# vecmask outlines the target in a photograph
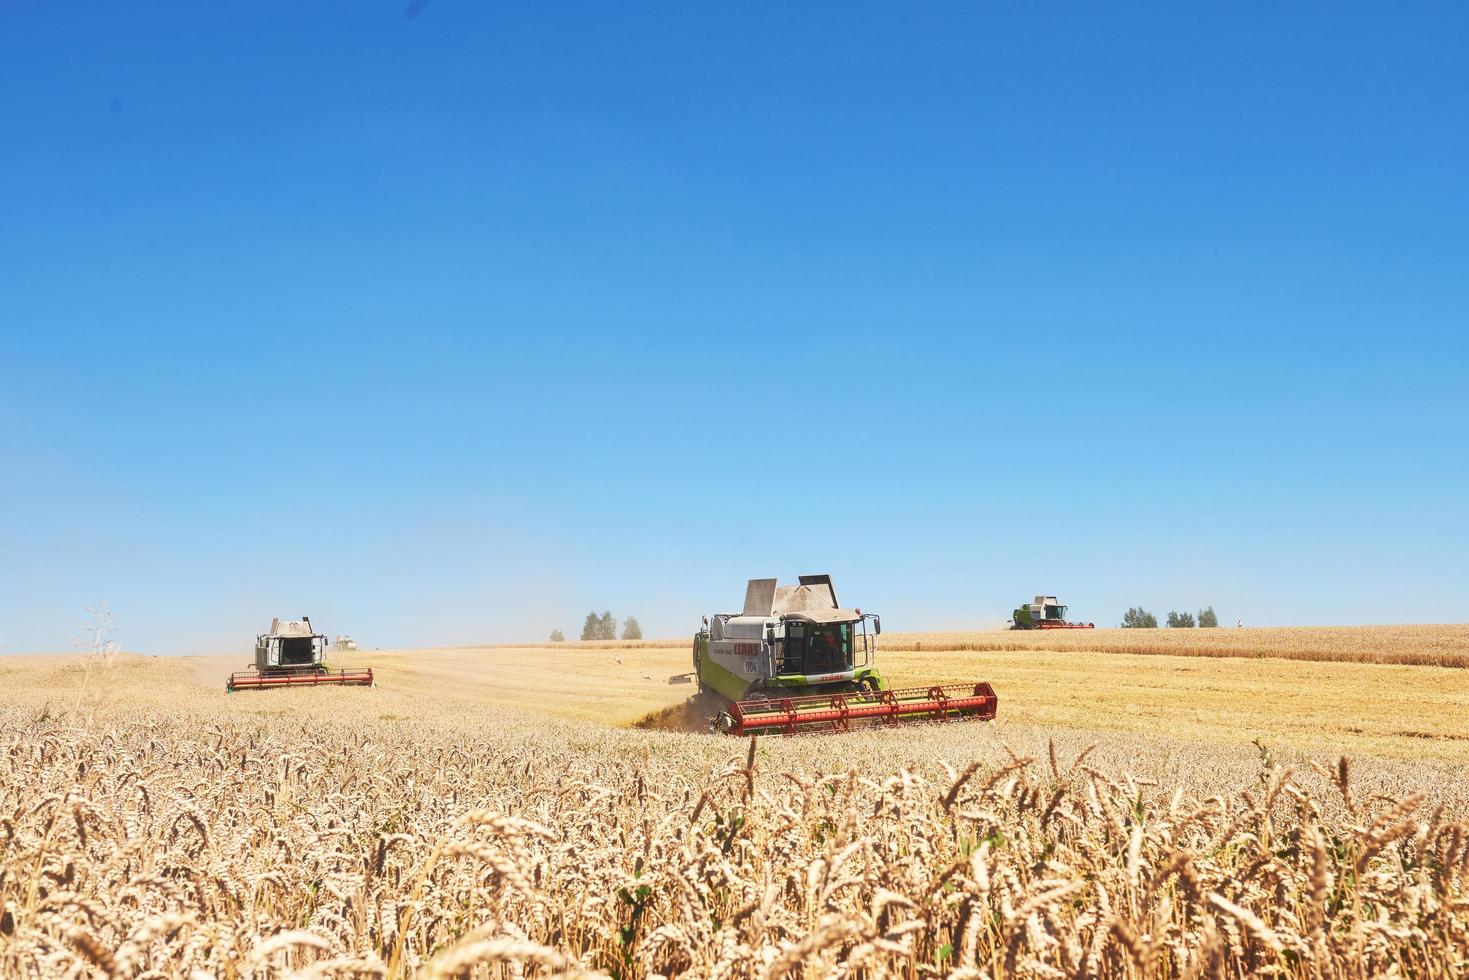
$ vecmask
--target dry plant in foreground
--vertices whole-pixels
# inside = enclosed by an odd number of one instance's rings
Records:
[[[387,976],[984,977],[1455,976],[1469,951],[1469,827],[1417,797],[1371,798],[1355,785],[1347,761],[1299,780],[1264,757],[1257,775],[1231,795],[1200,798],[1090,766],[1088,751],[916,772],[766,770],[753,745],[717,742],[728,763],[705,765],[711,736],[647,735],[559,726],[506,714],[492,726],[443,730],[415,721],[330,722],[268,713],[261,716],[123,710],[85,726],[21,704],[0,707],[0,972],[7,976]],[[1334,785],[1330,798],[1301,787]]]

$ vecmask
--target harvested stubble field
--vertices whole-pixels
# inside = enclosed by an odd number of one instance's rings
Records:
[[[1001,692],[1001,723],[932,726],[744,743],[707,735],[619,728],[688,696],[666,678],[686,667],[679,647],[448,650],[353,655],[380,671],[380,688],[223,694],[220,664],[167,658],[0,659],[0,972],[7,976],[644,976],[1235,976],[1268,972],[1292,976],[1461,975],[1469,939],[1469,801],[1459,740],[1392,734],[1396,730],[1451,732],[1469,703],[1465,671],[1440,668],[1131,656],[930,651],[891,652],[884,667],[905,681],[989,677]],[[1334,703],[1305,732],[1285,718],[1315,688]],[[1268,672],[1231,687],[1230,676],[1273,666],[1278,710],[1254,696]],[[1377,732],[1350,732],[1375,711],[1392,715]],[[1348,694],[1376,677],[1389,700]]]

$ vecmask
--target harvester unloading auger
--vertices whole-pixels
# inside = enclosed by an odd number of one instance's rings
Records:
[[[231,673],[226,686],[227,693],[241,690],[301,686],[335,685],[340,686],[370,686],[375,682],[371,668],[329,669],[323,660],[328,641],[326,635],[315,633],[308,616],[299,620],[273,619],[270,632],[257,636],[254,670]]]
[[[749,580],[743,613],[710,615],[693,642],[694,670],[701,692],[711,693],[728,703],[715,720],[717,728],[734,735],[830,730],[845,731],[857,724],[885,724],[965,718],[988,720],[996,717],[997,697],[989,682],[892,689],[876,667],[876,640],[881,631],[880,617],[854,608],[840,608],[829,575],[800,576],[798,585],[778,587],[775,579]]]

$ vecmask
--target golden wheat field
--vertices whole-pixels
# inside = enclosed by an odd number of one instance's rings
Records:
[[[989,678],[1001,695],[999,720],[749,742],[633,724],[676,717],[691,688],[667,681],[687,668],[683,643],[353,653],[378,673],[378,688],[223,693],[229,663],[191,658],[0,658],[0,973],[6,976],[907,977],[1461,976],[1469,952],[1469,789],[1464,768],[1469,672],[1447,667],[1075,650],[946,650],[927,636],[883,653],[884,670],[907,682]]]
[[[1270,658],[1314,661],[1469,667],[1469,624],[1319,627],[1259,627],[1196,629],[1121,629],[1022,631],[1003,629],[936,632],[889,632],[883,636],[882,647],[889,651],[1002,651],[1006,650],[1085,651],[1151,655],[1241,658]],[[582,648],[613,648],[625,646],[687,647],[687,639],[631,644],[608,642],[571,644]]]
[[[1273,658],[1314,661],[1469,667],[1469,624],[1337,627],[1292,627],[1185,629],[1120,629],[1025,631],[999,630],[984,632],[898,633],[884,637],[887,649],[1099,651],[1143,655],[1169,655],[1241,658]]]

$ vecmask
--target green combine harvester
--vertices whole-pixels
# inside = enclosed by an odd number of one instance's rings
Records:
[[[893,690],[876,668],[876,642],[882,628],[878,615],[839,606],[830,575],[804,575],[797,585],[778,586],[776,578],[749,580],[743,612],[708,615],[693,642],[693,666],[701,693],[716,696],[726,704],[714,721],[715,728],[734,735],[849,729],[856,723],[882,723],[959,718],[994,719],[998,700],[989,682]]]
[[[1094,624],[1090,622],[1071,622],[1066,619],[1067,606],[1060,603],[1055,596],[1036,595],[1033,602],[1019,606],[1012,613],[1012,629],[1020,630],[1083,629],[1094,629]]]

